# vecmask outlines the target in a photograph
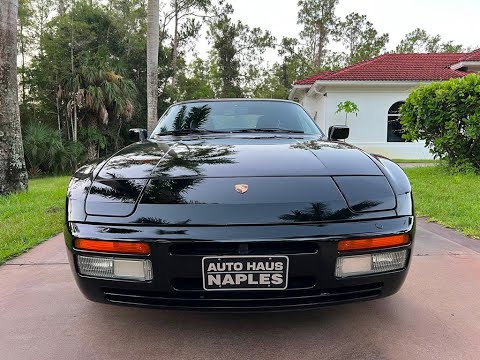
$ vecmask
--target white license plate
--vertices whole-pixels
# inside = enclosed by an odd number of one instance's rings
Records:
[[[283,290],[287,288],[288,282],[288,278],[289,260],[287,256],[211,256],[202,258],[203,288],[208,291],[219,290]]]

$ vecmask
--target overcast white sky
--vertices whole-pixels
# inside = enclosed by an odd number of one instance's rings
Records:
[[[452,40],[465,46],[475,48],[480,46],[480,0],[340,0],[337,6],[337,16],[343,17],[352,12],[366,15],[368,19],[380,33],[389,33],[390,39],[388,50],[393,49],[407,33],[418,27],[424,29],[431,35],[440,34],[443,41]],[[270,30],[278,39],[284,36],[297,37],[301,28],[296,24],[297,18],[297,0],[230,0],[235,10],[234,17],[251,26],[256,26]],[[206,45],[202,41],[197,48],[200,53],[204,52]],[[268,61],[275,61],[275,54],[269,54]]]

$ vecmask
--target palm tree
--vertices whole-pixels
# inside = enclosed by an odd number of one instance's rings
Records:
[[[110,120],[117,120],[116,150],[118,147],[119,134],[124,120],[128,120],[132,117],[137,90],[134,82],[121,76],[118,71],[112,70],[113,66],[104,58],[85,59],[75,73],[66,78],[60,91],[60,97],[64,99],[67,106],[67,113],[71,118],[76,111],[79,115],[79,124],[84,126],[84,132],[87,136],[87,151],[89,159],[97,158],[101,144],[105,143],[104,136],[97,130],[102,126],[107,126]],[[72,129],[72,133],[76,133],[76,129]]]
[[[147,128],[149,132],[152,132],[158,120],[157,115],[158,85],[158,62],[159,40],[159,0],[148,0],[147,21]]]
[[[18,96],[17,73],[17,24],[18,0],[2,0],[0,8],[0,195],[26,190],[28,186],[28,178],[25,164],[20,123]]]

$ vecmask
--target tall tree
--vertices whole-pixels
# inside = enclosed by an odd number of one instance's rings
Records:
[[[221,84],[220,97],[243,97],[240,85],[240,61],[236,55],[237,51],[235,44],[235,40],[239,36],[241,29],[234,23],[232,23],[231,19],[226,13],[211,23],[209,31],[213,47],[214,61],[216,62],[221,80]]]
[[[427,53],[450,52],[461,52],[464,46],[455,44],[451,41],[442,43],[441,36],[439,35],[430,35],[423,29],[418,28],[406,34],[404,39],[397,45],[395,52],[400,53]]]
[[[148,0],[147,21],[147,114],[147,128],[149,132],[152,132],[158,121],[157,107],[158,105],[158,64],[159,42],[159,0]]]
[[[197,57],[189,64],[186,72],[179,73],[178,83],[178,87],[181,92],[178,93],[178,99],[180,100],[203,99],[216,97],[212,85],[211,73],[209,70],[208,63]]]
[[[147,82],[146,71],[147,64],[145,60],[147,32],[147,0],[116,0],[111,3],[113,8],[107,13],[114,18],[114,23],[121,33],[121,41],[123,50],[117,54],[122,64],[123,76],[134,81],[138,91],[136,104],[131,122],[131,127],[145,127],[145,120],[148,116],[147,103],[147,91],[146,86]],[[159,55],[159,65],[163,62],[163,57]],[[166,52],[160,45],[159,51]],[[162,74],[161,65],[159,68],[159,74]],[[159,75],[159,82],[162,80]],[[160,105],[159,113],[162,110]],[[161,101],[159,98],[159,106]]]
[[[35,46],[39,52],[43,52],[43,47],[39,40],[42,38],[46,30],[48,21],[53,16],[51,15],[55,13],[54,8],[55,10],[54,4],[55,0],[31,0],[32,4],[31,5],[36,8],[30,21],[35,25],[32,28],[33,35],[32,37],[32,41],[36,42]],[[75,3],[75,0],[72,0],[72,7]]]
[[[385,33],[380,36],[373,26],[373,24],[368,21],[365,15],[361,15],[357,13],[351,13],[346,16],[345,20],[340,23],[340,28],[339,35],[347,50],[347,64],[351,64],[377,56],[383,51],[385,51],[385,47],[389,39],[389,35]]]
[[[165,25],[167,25],[170,18],[173,18],[174,25],[174,29],[172,47],[172,87],[174,91],[176,89],[178,62],[179,48],[185,37],[189,38],[197,35],[200,29],[201,25],[195,18],[205,18],[211,4],[211,0],[171,0],[172,11],[165,16]]]
[[[17,24],[18,0],[3,0],[0,9],[0,195],[3,195],[28,189],[28,179],[25,164],[20,123],[18,97],[17,72]]]
[[[212,68],[220,78],[221,88],[217,92],[219,96],[228,98],[235,97],[243,97],[245,94],[242,89],[248,89],[252,82],[256,82],[263,63],[263,55],[267,48],[273,47],[275,39],[269,31],[264,31],[259,28],[251,28],[240,21],[233,22],[230,16],[233,12],[232,6],[228,4],[217,10],[217,14],[210,23],[208,32],[209,40],[212,45],[211,57],[216,66]]]
[[[313,66],[319,68],[323,66],[327,52],[326,48],[332,36],[336,34],[338,19],[335,15],[335,8],[339,0],[299,0],[298,3],[299,8],[297,24],[303,25],[303,29],[300,34],[300,37],[307,42],[307,48],[310,52]]]
[[[69,141],[75,138],[78,129],[78,143],[83,144],[91,143],[84,129],[95,127],[104,136],[108,136],[108,148],[113,149],[122,144],[117,135],[120,129],[132,115],[130,110],[137,110],[141,102],[144,113],[138,116],[143,122],[135,120],[135,126],[145,125],[146,113],[146,64],[145,60],[146,44],[146,6],[137,14],[129,13],[140,7],[132,8],[132,0],[127,4],[121,4],[108,10],[104,7],[96,4],[90,6],[86,1],[77,1],[75,5],[69,8],[64,17],[55,17],[47,23],[44,36],[39,40],[43,50],[32,57],[27,79],[30,86],[28,90],[30,111],[24,111],[25,117],[22,121],[40,123],[53,127],[56,121],[61,134]],[[137,97],[137,93],[131,85],[132,81],[142,87],[142,98]],[[123,23],[117,17],[119,12],[123,12]],[[136,17],[139,21],[135,27],[132,17]],[[128,11],[124,11],[123,5],[128,5]],[[74,29],[73,42],[71,35],[71,29]],[[128,114],[120,108],[129,109]],[[51,115],[56,112],[57,120]],[[78,121],[75,127],[75,113]],[[74,57],[70,56],[72,48]]]
[[[255,97],[278,98],[285,99],[287,98],[292,84],[295,80],[307,77],[314,71],[310,62],[306,55],[303,47],[300,43],[298,39],[285,37],[276,46],[276,47],[281,60],[273,64],[266,72],[262,79],[261,83],[254,90]]]

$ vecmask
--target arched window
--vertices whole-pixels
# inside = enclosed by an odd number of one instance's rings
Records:
[[[387,138],[387,142],[405,142],[405,139],[402,138],[403,130],[400,120],[401,115],[399,112],[400,107],[404,104],[404,101],[400,101],[395,103],[389,108],[388,113],[388,119]]]

